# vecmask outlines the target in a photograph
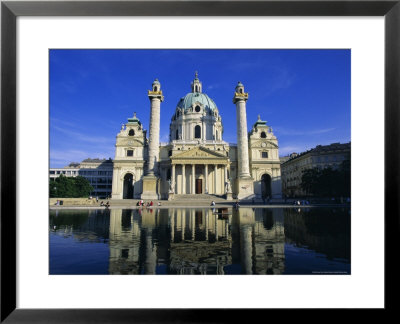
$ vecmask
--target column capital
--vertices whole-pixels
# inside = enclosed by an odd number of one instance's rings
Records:
[[[161,89],[161,85],[158,79],[155,79],[152,84],[152,90],[148,90],[148,96],[150,100],[157,99],[158,99],[162,102],[164,99],[163,93],[162,93]]]
[[[148,90],[148,96],[150,100],[157,99],[159,99],[161,102],[164,101],[164,97],[161,90],[159,91],[154,91]]]
[[[239,101],[247,101],[248,99],[248,92],[247,94],[244,90],[244,85],[239,81],[235,89],[234,97],[233,99],[233,103],[235,103]]]
[[[234,95],[233,99],[233,103],[235,104],[239,101],[247,101],[248,99],[248,93],[241,93],[235,92]]]

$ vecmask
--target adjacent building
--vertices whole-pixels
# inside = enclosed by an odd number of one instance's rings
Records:
[[[245,199],[281,198],[281,173],[277,139],[268,124],[259,117],[249,132],[247,128],[246,105],[249,95],[245,91],[243,83],[239,82],[233,92],[233,103],[236,109],[237,144],[227,143],[223,138],[224,128],[217,104],[204,91],[197,73],[191,84],[191,91],[179,99],[170,121],[169,143],[159,143],[161,104],[164,100],[160,82],[156,78],[147,94],[150,101],[150,119],[149,138],[135,113],[121,129],[117,136],[115,156],[113,168],[112,199],[130,199],[134,198],[151,199],[176,199],[183,195],[211,195],[224,197],[228,200],[236,198]]]
[[[338,169],[345,161],[350,162],[351,142],[347,143],[335,143],[328,145],[319,145],[308,151],[299,154],[297,153],[292,153],[288,158],[284,158],[284,162],[281,164],[282,182],[282,193],[287,197],[305,196],[305,192],[301,189],[301,182],[303,171],[307,169],[318,168],[325,168],[330,167],[333,169]]]
[[[94,159],[88,158],[79,163],[71,163],[67,166],[63,168],[51,168],[49,171],[50,180],[54,180],[62,174],[67,177],[72,177],[81,176],[87,179],[94,189],[90,194],[95,197],[97,196],[101,198],[111,197],[112,185],[113,163],[112,159]]]

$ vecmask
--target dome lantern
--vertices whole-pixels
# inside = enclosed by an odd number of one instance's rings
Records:
[[[201,93],[202,91],[202,84],[200,80],[198,78],[198,73],[199,72],[195,71],[195,79],[191,82],[192,93]]]

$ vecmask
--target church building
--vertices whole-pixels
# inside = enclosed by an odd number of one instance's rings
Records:
[[[178,100],[174,114],[171,116],[169,142],[160,144],[160,113],[164,98],[160,82],[156,79],[148,93],[150,104],[150,123],[148,136],[136,114],[123,125],[117,136],[112,185],[112,199],[165,199],[172,200],[191,195],[205,195],[222,197],[228,200],[237,199],[256,199],[281,198],[281,173],[277,139],[268,125],[259,116],[248,133],[246,107],[249,96],[241,82],[237,84],[233,92],[233,103],[236,107],[236,116],[237,146],[223,141],[223,122],[216,103],[204,91],[197,73],[191,84],[191,91]]]

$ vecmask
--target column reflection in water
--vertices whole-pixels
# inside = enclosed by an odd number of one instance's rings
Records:
[[[143,268],[141,269],[144,274],[156,274],[157,252],[157,247],[153,239],[153,231],[157,226],[157,216],[159,210],[155,211],[151,210],[143,210],[142,213],[142,232],[144,239],[141,243],[141,250],[142,262]]]
[[[282,209],[268,209],[262,208],[258,209],[244,208],[240,208],[237,210],[233,209],[232,230],[232,257],[234,263],[240,263],[242,274],[281,274],[284,270],[285,256],[284,252],[285,240],[283,222],[283,213]]]
[[[94,274],[102,266],[111,274],[309,274],[315,271],[337,271],[350,274],[350,238],[351,226],[350,211],[346,209],[302,209],[260,208],[254,209],[241,207],[237,210],[232,208],[172,209],[144,209],[126,210],[116,209],[97,211],[51,211],[49,224],[50,242],[51,251],[50,259],[53,273],[78,273],[84,269],[88,273],[91,266]],[[85,254],[88,248],[96,252],[89,256]],[[104,244],[108,244],[109,254],[104,249]]]
[[[282,274],[285,269],[285,254],[284,250],[285,246],[284,217],[284,210],[275,208],[273,209],[255,209],[255,224],[254,231],[255,235],[254,244],[254,261],[255,263],[254,268],[256,274]]]
[[[284,246],[285,240],[283,224],[283,213],[281,209],[258,209],[254,210],[250,208],[230,209],[189,209],[125,210],[111,209],[110,214],[110,257],[109,270],[110,274],[153,274],[160,273],[181,274],[222,274],[226,273],[235,274],[278,274],[284,272]]]
[[[139,254],[141,234],[140,227],[141,229],[141,218],[136,210],[132,210],[110,209],[110,224],[109,245],[110,249],[109,266],[109,274],[139,274]]]

